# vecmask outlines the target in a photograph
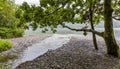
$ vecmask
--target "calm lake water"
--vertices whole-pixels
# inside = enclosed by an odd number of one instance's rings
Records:
[[[58,26],[57,31],[55,34],[73,34],[78,34],[83,35],[83,32],[82,31],[80,32],[73,31],[66,28],[62,28],[61,26]],[[53,34],[55,33],[53,33],[49,30],[51,29],[49,28],[48,27],[49,31],[45,33],[40,32],[43,30],[40,28],[39,28],[34,31],[33,31],[31,27],[30,29],[25,31],[25,35],[29,35],[42,34]],[[115,20],[114,19],[114,24],[113,22],[114,27],[114,31],[116,39],[120,40],[120,22]],[[71,23],[65,25],[72,27],[73,28],[81,28],[86,25],[76,24],[69,24]],[[103,25],[105,24],[101,23],[97,25],[96,24],[95,29],[99,31],[104,31],[104,30],[103,26],[104,27]],[[88,35],[91,35],[91,33],[88,33]],[[89,25],[88,24],[88,26],[89,26]]]

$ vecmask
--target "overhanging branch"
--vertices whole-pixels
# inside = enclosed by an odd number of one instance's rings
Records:
[[[113,14],[112,18],[116,20],[119,20],[120,22],[120,14],[117,15]]]
[[[118,18],[114,16],[112,18],[116,20],[119,20],[120,22],[120,18]]]
[[[64,26],[62,27],[67,28],[74,31],[82,31],[91,32],[99,36],[103,37],[103,32],[99,32],[91,29],[87,29],[87,26],[84,27],[80,29],[75,29],[65,25],[61,24],[61,26]]]
[[[59,11],[62,7],[58,7],[60,8],[55,9],[53,12],[49,13],[46,15],[44,16],[48,16],[54,14],[54,13]],[[65,3],[68,3],[69,1],[70,0],[66,0]]]
[[[47,14],[47,15],[44,16],[48,16],[55,13],[56,12],[60,9],[62,9],[60,8],[62,7],[58,8],[52,12]]]

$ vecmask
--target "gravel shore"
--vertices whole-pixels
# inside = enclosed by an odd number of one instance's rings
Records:
[[[40,56],[32,61],[28,61],[24,63],[23,63],[16,68],[17,69],[107,69],[111,68],[117,64],[119,63],[119,59],[108,55],[106,53],[106,49],[104,41],[102,39],[98,39],[98,43],[99,49],[98,51],[95,50],[93,46],[92,39],[81,38],[75,37],[71,37],[70,41],[66,44],[65,44],[61,47],[55,50],[50,50],[46,53]],[[118,40],[118,44],[120,45],[120,43]]]
[[[44,40],[46,38],[52,36],[50,35],[46,35],[48,34],[44,35],[33,35],[25,36],[17,38],[7,39],[8,40],[13,44],[13,48],[11,48],[11,49],[4,52],[0,53],[0,56],[13,55],[17,56],[18,54],[24,51],[27,47],[32,46],[32,44],[38,43],[40,41]]]

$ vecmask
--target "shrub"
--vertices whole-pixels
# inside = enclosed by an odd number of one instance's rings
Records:
[[[0,37],[3,38],[11,38],[18,37],[22,37],[24,33],[24,29],[18,28],[0,28]]]
[[[24,34],[24,29],[18,28],[17,28],[13,30],[12,33],[14,37],[22,37]]]
[[[5,41],[1,40],[0,41],[0,53],[9,49],[12,48],[13,44],[12,46],[12,43],[8,42],[10,41],[4,40]]]
[[[0,37],[6,37],[7,30],[8,31],[10,30],[6,28],[0,28]]]

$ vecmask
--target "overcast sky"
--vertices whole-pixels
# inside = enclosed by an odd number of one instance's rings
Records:
[[[30,4],[37,4],[38,5],[39,4],[39,0],[15,0],[15,3],[18,4],[22,4],[24,2],[28,2]]]

